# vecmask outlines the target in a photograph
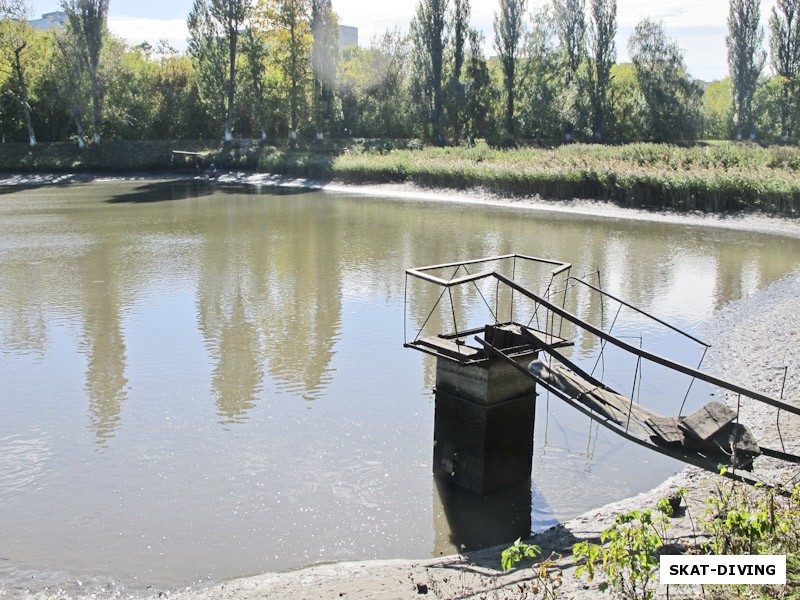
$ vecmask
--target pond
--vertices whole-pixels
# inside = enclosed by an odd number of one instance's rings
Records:
[[[5,189],[0,199],[0,587],[74,580],[102,582],[108,576],[131,588],[153,585],[173,587],[331,561],[379,558],[425,558],[504,539],[509,510],[539,529],[607,502],[650,488],[682,465],[593,429],[587,420],[552,402],[537,405],[533,482],[489,504],[438,485],[431,476],[434,360],[403,347],[405,268],[514,252],[572,262],[576,273],[601,271],[606,289],[694,333],[724,304],[755,292],[800,265],[799,240],[732,231],[444,202],[378,199],[320,192],[246,190],[202,183],[147,181]]]

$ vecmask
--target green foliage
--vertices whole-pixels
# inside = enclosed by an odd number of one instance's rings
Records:
[[[646,125],[645,134],[655,142],[695,140],[700,122],[700,105],[702,91],[698,83],[691,78],[684,63],[683,53],[673,40],[668,39],[662,23],[646,19],[636,26],[628,44],[646,110],[642,119]]]
[[[532,17],[531,26],[526,35],[523,60],[520,66],[522,86],[520,90],[519,115],[521,136],[541,143],[545,140],[560,138],[562,134],[560,120],[560,109],[558,101],[560,86],[560,80],[557,74],[560,57],[556,46],[557,40],[552,14],[547,5],[535,11]]]
[[[556,562],[564,557],[559,554],[552,552],[548,557],[531,566],[535,576],[532,580],[515,586],[520,598],[538,597],[544,600],[554,600],[559,597],[557,590],[562,586],[562,574]],[[522,542],[521,539],[517,539],[513,545],[504,550],[501,554],[501,564],[504,571],[508,571],[512,569],[520,562],[527,559],[534,559],[541,556],[541,550],[539,546]]]
[[[410,35],[412,42],[412,66],[413,70],[412,89],[421,117],[431,126],[426,129],[426,137],[434,143],[441,145],[444,141],[442,129],[443,105],[443,76],[446,39],[446,22],[447,0],[419,0],[410,28]]]
[[[669,516],[673,513],[668,499],[662,499],[657,506],[658,515],[654,516],[652,510],[636,510],[616,516],[615,524],[601,533],[601,546],[585,541],[574,544],[573,553],[576,561],[584,561],[576,571],[576,576],[581,577],[585,572],[591,582],[600,568],[607,580],[599,585],[601,591],[611,588],[623,598],[649,600],[654,597],[654,574],[659,565],[658,552],[664,543],[664,536],[669,524]]]
[[[745,554],[752,555],[765,554],[786,555],[787,565],[787,582],[785,586],[757,586],[746,591],[754,597],[767,598],[779,597],[792,598],[800,597],[800,579],[797,569],[800,564],[800,486],[787,490],[771,488],[745,488],[732,484],[728,487],[718,487],[715,495],[707,499],[706,517],[701,526],[710,539],[701,550],[716,554]],[[720,594],[726,597],[731,595],[731,590],[722,590]]]
[[[731,0],[729,7],[727,46],[728,50],[728,62],[731,81],[735,123],[738,138],[755,136],[753,103],[761,72],[767,56],[762,48],[764,34],[760,22],[760,2],[756,0]]]
[[[369,48],[350,47],[344,50],[339,68],[339,93],[342,99],[343,116],[342,133],[345,137],[361,137],[376,138],[380,137],[401,138],[413,137],[414,129],[410,116],[411,111],[408,75],[408,66],[410,49],[408,39],[397,29],[387,31],[372,41]]]
[[[731,89],[731,83],[729,77],[721,80],[714,81],[706,85],[703,94],[703,137],[707,139],[729,139],[733,128],[733,95]]]
[[[503,551],[501,555],[501,562],[503,570],[509,571],[521,561],[527,559],[533,559],[541,555],[541,547],[535,545],[523,543],[519,537],[513,545]]]
[[[516,79],[517,65],[522,37],[524,32],[523,17],[525,9],[526,0],[500,0],[500,11],[495,14],[494,25],[495,41],[494,46],[498,53],[499,61],[502,66],[505,97],[505,117],[506,141],[513,144],[516,139],[516,120],[515,109],[516,87],[517,83]]]

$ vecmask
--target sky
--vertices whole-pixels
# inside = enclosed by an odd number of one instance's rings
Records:
[[[684,51],[688,67],[693,76],[706,81],[722,78],[727,73],[726,46],[728,0],[617,0],[618,12],[617,60],[624,63],[627,59],[627,41],[636,23],[646,17],[663,20],[668,34]],[[134,45],[146,40],[154,44],[161,39],[166,39],[179,50],[185,50],[187,33],[185,20],[193,0],[110,0],[109,26],[112,32]],[[366,47],[372,38],[389,28],[397,26],[406,31],[413,16],[417,0],[396,0],[392,2],[377,0],[332,0],[334,9],[339,15],[341,24],[359,27],[359,44]],[[492,48],[493,16],[499,0],[472,0],[472,24],[485,33],[487,56],[496,54]],[[33,0],[34,19],[42,13],[59,10],[59,0]],[[762,0],[762,24],[766,24],[769,11],[776,0]],[[529,8],[540,6],[547,0],[528,0]]]

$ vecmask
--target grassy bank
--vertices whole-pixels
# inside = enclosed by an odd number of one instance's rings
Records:
[[[109,141],[81,152],[73,143],[44,144],[32,149],[22,144],[0,144],[0,170],[20,172],[105,171],[195,171],[213,163],[220,169],[252,170],[319,179],[334,178],[349,182],[408,182],[426,186],[463,189],[476,188],[507,195],[527,196],[538,195],[549,200],[578,198],[606,200],[622,206],[714,212],[754,210],[794,217],[800,215],[800,148],[766,147],[728,143],[687,148],[653,144],[635,144],[623,146],[570,145],[551,149],[530,148],[499,151],[482,143],[473,147],[431,148],[408,142],[371,140],[311,149],[291,150],[251,144],[226,145],[200,141]],[[173,150],[199,152],[200,156],[174,155]]]
[[[366,153],[343,155],[335,160],[333,170],[337,178],[352,181],[408,181],[422,185],[463,188],[478,187],[497,193],[559,199],[583,198],[608,200],[623,206],[716,212],[755,210],[791,216],[800,215],[800,150],[784,148],[766,149],[736,145],[684,148],[650,144],[637,144],[617,147],[581,145],[564,146],[556,149],[524,149],[503,151],[481,146],[473,148],[454,148],[394,151],[382,154]]]

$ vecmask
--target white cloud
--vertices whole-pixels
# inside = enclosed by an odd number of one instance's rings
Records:
[[[182,19],[167,20],[151,18],[139,18],[120,16],[110,16],[108,22],[110,31],[133,45],[146,41],[155,46],[159,40],[166,39],[171,45],[179,50],[185,50],[188,33],[186,21]]]

